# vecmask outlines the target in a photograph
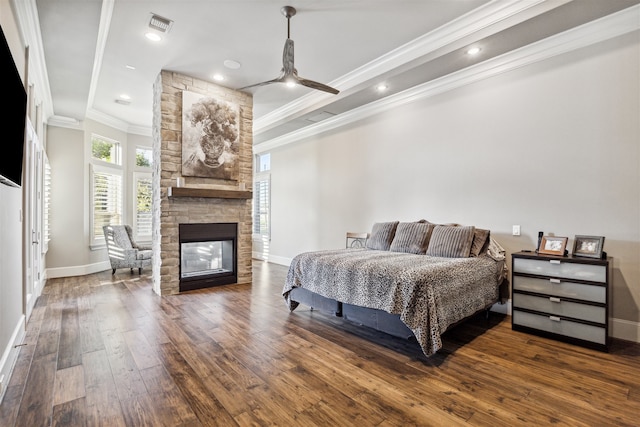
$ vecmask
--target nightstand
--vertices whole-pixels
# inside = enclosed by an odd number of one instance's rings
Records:
[[[608,351],[609,335],[608,325],[609,309],[609,293],[611,277],[612,259],[600,259],[550,256],[524,252],[512,254],[512,329],[604,351]]]

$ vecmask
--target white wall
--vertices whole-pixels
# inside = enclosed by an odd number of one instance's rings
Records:
[[[18,353],[14,346],[21,342],[25,329],[25,322],[23,298],[24,290],[22,277],[23,273],[22,214],[22,189],[15,188],[0,184],[0,377],[2,381],[0,385],[0,399],[2,399],[9,379],[9,375]],[[0,23],[8,43],[18,70],[24,81],[24,75],[23,71],[25,66],[24,45],[19,36],[14,16],[7,0],[0,0]]]
[[[342,247],[346,231],[368,231],[375,221],[426,219],[433,222],[456,222],[491,229],[494,237],[510,253],[525,249],[535,249],[538,231],[570,238],[570,247],[576,234],[606,236],[604,249],[614,258],[613,334],[640,342],[640,84],[640,44],[638,31],[552,58],[399,107],[342,128],[272,150],[272,238],[270,244],[270,259],[283,263],[302,251]],[[522,226],[522,235],[516,238],[510,234],[514,223]]]
[[[51,238],[46,258],[48,270],[48,277],[57,277],[50,272],[62,267],[89,265],[88,236],[88,229],[84,226],[88,208],[84,205],[85,195],[85,187],[88,180],[88,173],[85,173],[84,160],[84,132],[80,130],[48,126],[48,142],[47,153],[51,167],[51,175],[52,189],[50,199],[51,224],[50,228]]]
[[[77,130],[52,126],[48,126],[48,142],[47,151],[52,171],[51,216],[51,239],[46,259],[48,278],[89,274],[110,268],[105,248],[90,248],[90,213],[89,209],[90,187],[90,172],[89,165],[91,157],[90,138],[93,133],[120,142],[122,147],[124,178],[124,202],[123,207],[127,223],[131,224],[133,220],[133,188],[131,183],[135,162],[135,146],[151,146],[151,137],[132,134],[91,120],[85,120]]]
[[[22,253],[22,225],[21,216],[22,190],[0,184],[0,377],[4,375],[4,380],[0,386],[0,400],[6,388],[10,372],[18,352],[12,347],[20,342],[24,333],[25,321],[23,306]]]

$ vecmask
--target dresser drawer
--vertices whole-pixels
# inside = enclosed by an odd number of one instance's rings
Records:
[[[606,304],[606,286],[602,286],[569,282],[562,281],[557,279],[547,279],[519,276],[513,276],[513,283],[512,285],[514,290],[521,290],[561,297],[570,298]]]
[[[580,263],[568,262],[561,260],[549,260],[518,258],[513,258],[513,268],[515,273],[524,273],[547,276],[606,283],[606,267],[602,265],[584,264]]]
[[[544,312],[550,314],[599,323],[604,325],[606,321],[606,310],[604,306],[598,306],[582,304],[553,297],[544,297],[515,293],[513,295],[513,305],[514,309],[521,308]]]
[[[559,320],[553,320],[553,317],[540,315],[519,311],[514,309],[512,315],[512,320],[514,325],[520,325],[539,330],[587,341],[603,345],[607,344],[605,326],[601,327],[584,324],[563,319]]]

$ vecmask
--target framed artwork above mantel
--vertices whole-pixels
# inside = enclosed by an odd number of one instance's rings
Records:
[[[240,109],[238,105],[212,97],[188,91],[182,91],[182,176],[188,176],[219,179],[237,182],[239,174],[239,137]]]

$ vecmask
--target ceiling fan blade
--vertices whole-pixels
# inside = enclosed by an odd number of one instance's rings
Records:
[[[333,94],[338,94],[339,92],[340,91],[336,89],[324,84],[310,80],[305,79],[300,77],[297,77],[297,79],[298,83],[302,85],[310,88],[327,92]]]
[[[278,77],[278,78],[267,81],[262,82],[250,85],[238,89],[236,89],[241,91],[243,90],[261,86],[263,86],[275,83],[279,83],[283,81],[282,77]]]

